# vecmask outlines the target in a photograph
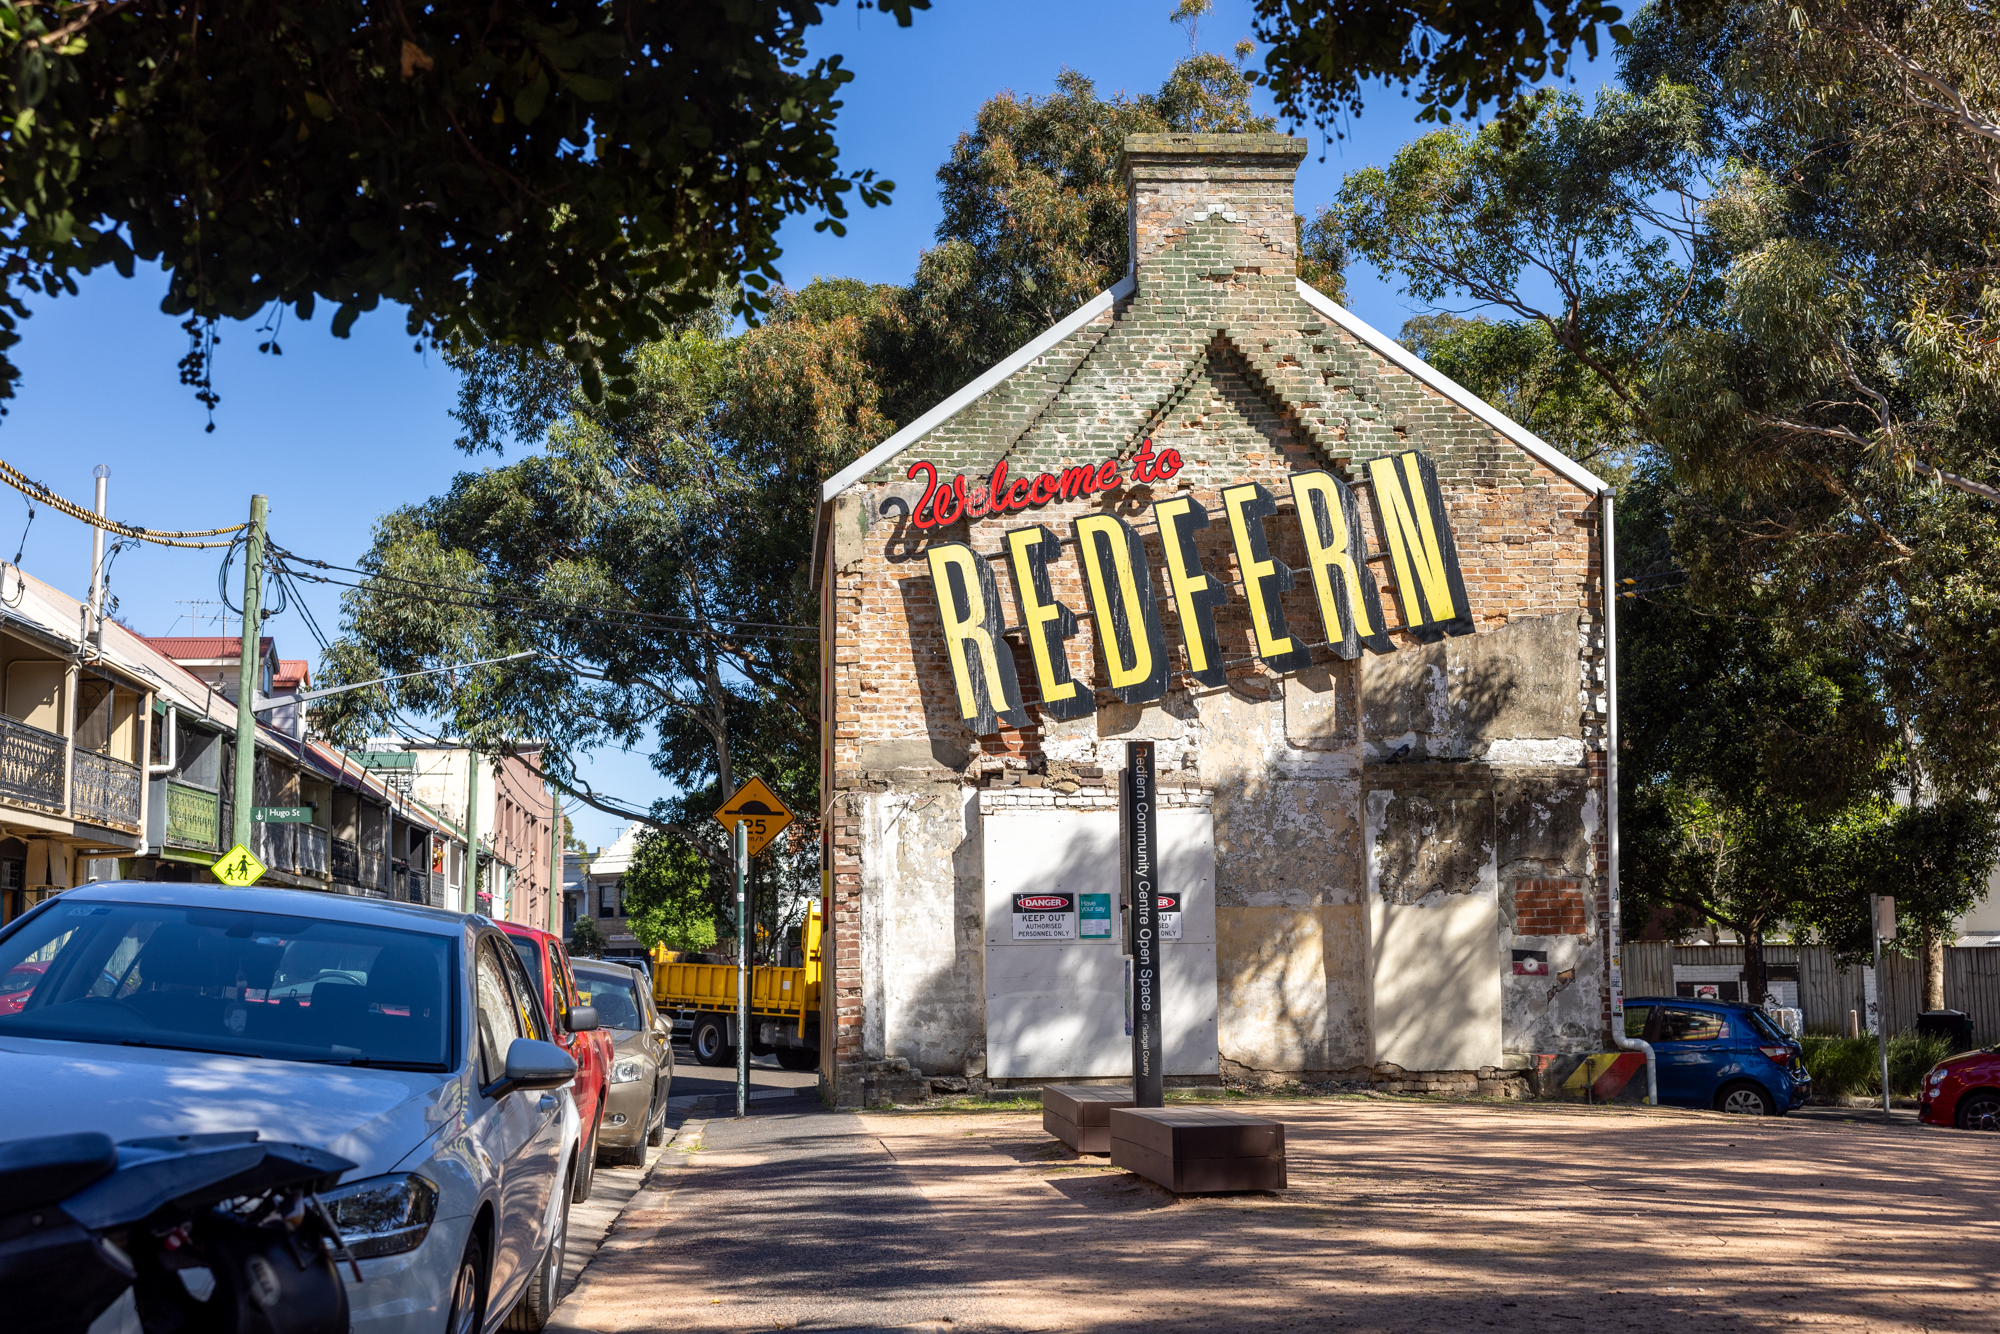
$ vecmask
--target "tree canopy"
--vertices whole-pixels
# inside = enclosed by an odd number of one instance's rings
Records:
[[[852,202],[885,203],[892,183],[839,167],[833,129],[848,71],[837,56],[808,60],[806,34],[823,16],[819,0],[739,0],[725,5],[551,0],[497,6],[449,0],[419,6],[328,0],[304,6],[29,0],[0,8],[0,84],[7,106],[0,142],[0,233],[9,285],[0,301],[0,353],[17,341],[27,293],[76,292],[75,277],[107,264],[130,276],[136,261],[159,262],[170,275],[164,310],[187,317],[198,344],[183,372],[210,397],[201,334],[216,318],[247,319],[273,304],[306,318],[330,304],[336,336],[383,300],[404,306],[410,335],[444,344],[559,347],[595,401],[604,369],[629,393],[625,350],[655,337],[726,282],[744,311],[765,308],[783,218],[802,212],[838,232]],[[859,0],[907,23],[929,0]],[[10,394],[19,371],[0,357],[0,395]]]

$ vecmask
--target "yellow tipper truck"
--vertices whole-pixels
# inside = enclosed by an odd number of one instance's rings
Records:
[[[754,966],[751,970],[750,1052],[754,1055],[775,1054],[783,1069],[804,1071],[816,1068],[820,1057],[821,907],[815,900],[801,931],[802,967]],[[653,952],[655,997],[660,1011],[691,1022],[691,1044],[698,1063],[711,1066],[734,1065],[738,1038],[738,969],[735,963],[685,961],[680,953],[657,949]]]

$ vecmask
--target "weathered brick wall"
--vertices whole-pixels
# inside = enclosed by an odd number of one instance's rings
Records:
[[[833,633],[828,674],[832,1052],[839,1070],[916,1049],[973,1052],[971,1035],[883,1033],[884,1050],[869,1050],[863,963],[863,826],[883,802],[897,802],[899,822],[942,822],[916,842],[957,862],[916,874],[942,920],[966,909],[965,789],[1039,789],[1050,801],[1110,799],[1125,739],[1156,738],[1163,786],[1199,790],[1214,810],[1225,1057],[1244,1069],[1349,1070],[1370,1064],[1362,793],[1439,781],[1470,786],[1465,818],[1488,830],[1483,877],[1504,908],[1494,967],[1517,936],[1533,943],[1553,924],[1576,936],[1574,913],[1521,916],[1522,890],[1555,879],[1590,887],[1583,942],[1596,946],[1604,908],[1602,628],[1595,498],[1314,310],[1295,293],[1291,185],[1301,141],[1243,135],[1223,153],[1202,142],[1135,144],[1130,163],[1138,260],[1134,293],[875,472],[835,502],[823,605]],[[1149,505],[1168,494],[1192,494],[1212,515],[1195,542],[1206,570],[1228,582],[1238,573],[1218,497],[1222,486],[1261,480],[1283,506],[1268,528],[1275,554],[1293,566],[1305,558],[1289,515],[1289,473],[1324,467],[1360,484],[1368,458],[1422,449],[1437,470],[1478,634],[1422,645],[1399,633],[1396,654],[1346,663],[1319,649],[1313,668],[1282,680],[1257,663],[1240,585],[1216,618],[1231,684],[1216,691],[1178,675],[1164,700],[1131,709],[1100,693],[1096,717],[1056,724],[1030,705],[1035,725],[976,739],[951,713],[954,691],[923,551],[939,539],[998,554],[1005,530],[1040,522],[1067,541],[1075,517],[1113,511],[1141,530],[1156,576],[1162,559]],[[925,531],[910,521],[923,486],[905,477],[914,458],[982,481],[1003,458],[1017,477],[1117,456],[1123,476],[1142,439],[1186,461],[1176,478]],[[1583,1041],[1524,1015],[1604,1002],[1603,968],[1592,966],[1563,999],[1509,995],[1509,1043]],[[1084,619],[1068,648],[1072,675],[1084,683],[1104,676],[1073,547],[1049,567],[1055,595]],[[1318,615],[1304,577],[1282,605],[1296,637],[1319,640]],[[975,1023],[981,1002],[976,977],[962,994],[939,998],[945,1028]],[[1170,600],[1160,610],[1173,664],[1181,667],[1180,629]],[[1035,700],[1033,663],[1018,636],[1011,640],[1024,693]],[[1009,624],[1019,624],[1009,572],[995,564]],[[1299,1020],[1288,993],[1318,986],[1321,997]],[[937,936],[938,959],[962,944],[962,924]],[[1384,614],[1400,623],[1395,594],[1384,587]],[[1365,528],[1374,532],[1366,489],[1359,491]]]

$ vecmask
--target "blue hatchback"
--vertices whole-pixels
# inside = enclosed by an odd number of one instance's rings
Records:
[[[1644,997],[1627,1000],[1624,1013],[1626,1036],[1648,1041],[1655,1051],[1659,1099],[1662,1104],[1707,1108],[1739,1114],[1781,1115],[1807,1101],[1811,1079],[1803,1064],[1803,1048],[1761,1010],[1745,1004],[1683,998]]]

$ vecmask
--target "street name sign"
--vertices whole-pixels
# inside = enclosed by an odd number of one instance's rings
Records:
[[[305,806],[258,806],[253,808],[253,823],[276,823],[311,824],[313,815],[312,808]]]
[[[740,787],[725,804],[714,813],[714,818],[731,832],[740,819],[748,826],[748,853],[754,856],[794,821],[793,815],[780,799],[759,778],[753,777]]]
[[[268,870],[243,844],[238,844],[210,867],[216,880],[228,886],[241,888],[254,885]]]

